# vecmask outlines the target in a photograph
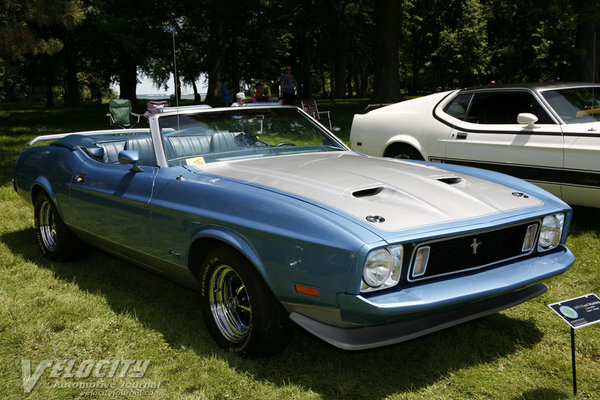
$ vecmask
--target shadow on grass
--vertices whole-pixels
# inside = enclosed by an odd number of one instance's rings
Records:
[[[573,206],[573,218],[569,233],[572,235],[578,235],[584,233],[595,233],[596,235],[600,235],[600,225],[598,222],[600,219],[600,208],[583,207],[579,206]]]
[[[525,392],[520,396],[513,399],[514,400],[554,400],[570,398],[571,396],[564,392],[553,389],[545,388],[540,388]]]
[[[86,259],[69,263],[52,262],[42,258],[36,245],[33,228],[0,235],[1,239],[13,252],[53,272],[57,278],[77,285],[81,290],[103,296],[114,312],[132,314],[146,327],[158,331],[174,349],[189,348],[202,357],[214,355],[225,360],[235,369],[252,375],[254,379],[280,386],[296,385],[320,394],[326,398],[357,398],[376,399],[399,393],[415,391],[433,384],[453,371],[495,361],[523,348],[531,348],[542,339],[542,333],[532,322],[509,318],[502,314],[497,314],[417,339],[384,348],[354,352],[339,350],[298,329],[291,344],[284,352],[269,359],[251,360],[221,351],[211,340],[203,322],[198,303],[199,297],[196,292],[179,286],[158,276],[97,250],[92,250]],[[204,382],[191,382],[183,390],[190,393],[200,390]],[[559,398],[540,388],[544,398]],[[532,393],[527,399],[537,397]]]

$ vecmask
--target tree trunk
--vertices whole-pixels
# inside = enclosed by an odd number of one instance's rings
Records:
[[[222,79],[226,77],[223,76],[223,59],[225,51],[223,39],[225,26],[223,18],[215,18],[213,29],[213,34],[216,39],[209,55],[208,55],[210,62],[208,70],[208,84],[207,95],[205,99],[205,103],[219,104],[221,103],[219,87],[220,88]]]
[[[347,78],[346,74],[348,53],[349,32],[343,24],[341,21],[338,31],[335,50],[334,70],[335,76],[335,98],[346,98],[346,82]]]
[[[369,88],[369,75],[367,69],[368,68],[363,67],[360,72],[360,93],[359,97],[362,98],[366,97],[368,88]]]
[[[304,35],[301,46],[301,58],[300,79],[299,85],[301,89],[300,98],[313,98],[312,83],[312,36]]]
[[[200,103],[201,101],[201,96],[198,91],[198,89],[195,80],[194,81],[193,79],[192,84],[194,95],[194,102],[196,103]]]
[[[51,57],[45,57],[41,58],[44,60],[47,67],[45,71],[45,77],[44,81],[45,87],[45,108],[54,108],[54,103],[53,88],[55,83],[54,74],[54,68],[50,67],[52,66]]]
[[[137,101],[136,93],[137,79],[137,64],[135,59],[126,49],[122,48],[119,51],[119,74],[120,96],[121,99],[129,99],[134,105]]]
[[[399,71],[399,57],[398,53],[399,45],[398,32],[397,28],[401,22],[399,16],[400,3],[396,0],[375,0],[375,15],[376,41],[374,59],[378,61],[375,64],[374,87],[374,93],[372,101],[378,103],[386,103],[401,101]]]
[[[77,70],[75,52],[72,39],[68,31],[63,35],[64,48],[65,78],[65,105],[68,107],[77,107],[81,105],[80,99],[79,86],[77,76]]]
[[[53,87],[49,79],[50,78],[47,78],[45,83],[46,89],[46,93],[45,108],[54,108],[53,91]]]

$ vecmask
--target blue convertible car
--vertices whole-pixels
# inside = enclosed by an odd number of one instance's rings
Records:
[[[294,322],[334,346],[346,349],[363,349],[392,344],[508,308],[539,295],[548,288],[541,282],[566,271],[574,262],[573,254],[564,246],[572,210],[559,199],[526,182],[497,173],[458,166],[368,157],[355,152],[297,107],[261,106],[223,109],[187,108],[166,111],[149,118],[149,129],[99,131],[38,137],[20,154],[16,163],[14,185],[20,196],[33,205],[37,238],[44,256],[65,260],[82,255],[86,242],[197,290],[208,330],[221,347],[250,356],[268,355],[283,349],[291,338]]]

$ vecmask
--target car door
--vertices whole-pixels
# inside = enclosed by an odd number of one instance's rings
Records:
[[[154,181],[159,168],[155,166],[141,166],[142,171],[134,172],[131,164],[108,164],[90,159],[80,164],[75,173],[71,187],[71,204],[75,227],[96,240],[99,247],[108,246],[113,250],[121,252],[125,255],[139,251],[147,252],[151,247],[151,237],[149,203],[152,195]]]
[[[564,133],[565,146],[564,147],[564,159],[565,169],[563,179],[563,198],[567,203],[594,207],[600,207],[600,121],[595,123],[567,124],[562,126]]]
[[[463,118],[455,121],[446,143],[446,162],[466,165],[493,170],[522,178],[532,182],[561,197],[561,186],[555,182],[555,177],[563,169],[563,138],[560,126],[534,96],[532,92],[525,90],[473,92]],[[536,123],[530,126],[517,123],[517,116],[521,113],[532,113],[539,119]],[[448,114],[456,105],[451,102],[444,108]],[[465,103],[464,93],[461,103]]]

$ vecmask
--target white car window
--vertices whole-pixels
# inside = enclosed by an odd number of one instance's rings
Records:
[[[471,94],[460,94],[453,99],[446,107],[443,111],[452,116],[460,120],[465,120],[465,118],[471,99],[473,95]]]
[[[538,124],[551,124],[555,123],[531,93],[527,92],[487,92],[471,94],[463,94],[458,96],[446,107],[445,112],[450,115],[463,121],[478,124],[517,124],[517,116],[521,113],[531,113],[538,117]]]
[[[588,87],[582,87],[578,88],[542,91],[544,97],[566,124],[585,123],[595,122],[600,120],[600,88]]]

